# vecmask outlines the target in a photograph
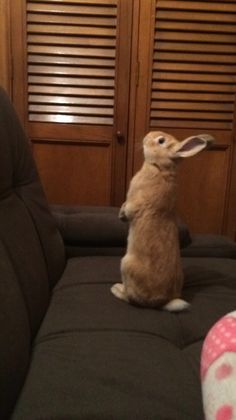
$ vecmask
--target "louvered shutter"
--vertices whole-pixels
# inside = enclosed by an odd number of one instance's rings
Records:
[[[116,54],[117,0],[101,0],[97,1],[67,0],[61,2],[49,0],[45,1],[27,1],[27,7],[28,99],[29,121],[38,121],[93,124],[112,125],[114,116],[115,58]]]
[[[179,1],[157,0],[156,5],[155,36],[154,45],[152,80],[150,123],[150,127],[166,127],[223,130],[232,130],[234,112],[235,90],[236,60],[236,3],[231,2],[197,1]]]

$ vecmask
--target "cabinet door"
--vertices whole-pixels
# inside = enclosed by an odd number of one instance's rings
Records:
[[[235,159],[235,109],[236,35],[235,27],[236,11],[236,3],[228,1],[197,1],[140,0],[140,11],[139,44],[138,51],[139,73],[137,93],[136,116],[134,137],[136,142],[133,165],[134,172],[141,166],[142,154],[139,145],[145,133],[150,130],[160,130],[172,133],[180,139],[202,132],[211,134],[217,139],[212,149],[181,163],[179,170],[179,187],[178,210],[194,232],[227,233],[234,237],[236,228],[235,224],[236,216],[231,207],[235,204],[236,187],[235,171],[232,170]]]
[[[103,205],[120,203],[123,199],[125,191],[125,183],[128,111],[128,98],[130,70],[130,37],[132,17],[132,3],[128,0],[64,0],[60,1],[50,0],[12,0],[11,5],[12,31],[12,50],[14,66],[13,75],[13,99],[30,138],[40,175],[50,202],[70,204],[98,204]]]

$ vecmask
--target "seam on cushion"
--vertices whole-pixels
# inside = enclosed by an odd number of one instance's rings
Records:
[[[188,348],[196,344],[198,344],[203,343],[204,339],[204,336],[202,336],[194,340],[189,343],[186,344],[182,349],[182,351],[188,350]]]
[[[186,333],[185,329],[181,320],[180,317],[177,316],[177,321],[179,325],[179,329],[180,333],[179,335],[180,339],[180,349],[183,350],[186,348],[186,343],[185,339]],[[187,346],[189,344],[188,342]]]
[[[112,285],[115,283],[111,281],[104,282],[106,281],[102,281],[98,282],[94,281],[92,282],[82,282],[74,283],[63,285],[59,286],[61,285],[56,286],[53,290],[52,293],[54,295],[64,290],[70,289],[76,287],[76,288],[80,286],[100,285]]]
[[[38,338],[34,343],[34,347],[45,342],[52,341],[62,337],[63,336],[64,338],[67,334],[69,336],[74,334],[89,333],[102,333],[106,332],[119,333],[131,333],[139,335],[146,335],[154,337],[162,340],[169,343],[172,346],[181,351],[181,350],[178,345],[177,345],[168,339],[168,338],[161,335],[157,333],[145,331],[146,330],[142,330],[111,328],[76,328],[74,329],[60,330],[56,332],[46,334],[43,338]]]

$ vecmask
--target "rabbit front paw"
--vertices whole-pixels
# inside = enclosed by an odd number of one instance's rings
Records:
[[[125,209],[125,204],[124,202],[121,208],[120,207],[119,215],[119,219],[122,221],[127,222],[128,220],[128,219]]]

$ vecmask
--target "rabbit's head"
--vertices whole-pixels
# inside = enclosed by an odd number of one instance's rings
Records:
[[[202,134],[190,137],[180,142],[173,136],[167,133],[159,131],[151,131],[144,137],[143,144],[145,161],[156,165],[161,168],[167,168],[173,165],[178,159],[183,158],[190,157],[198,153],[205,148],[215,140],[211,135],[206,134]]]

